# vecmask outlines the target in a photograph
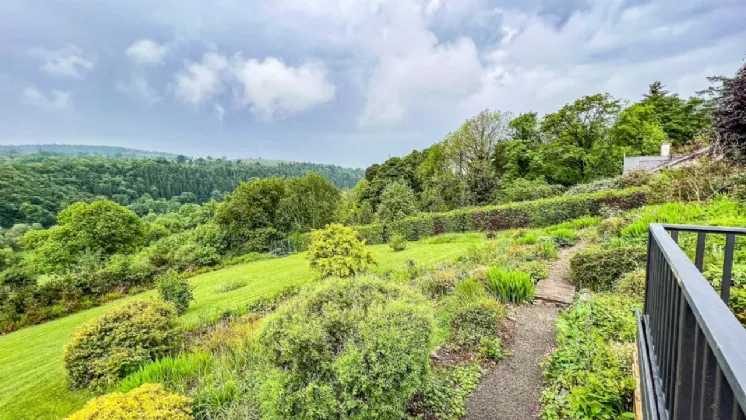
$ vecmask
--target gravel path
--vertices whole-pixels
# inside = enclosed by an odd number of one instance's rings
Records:
[[[513,316],[516,333],[513,342],[507,346],[511,356],[500,361],[495,368],[484,376],[478,388],[467,400],[467,411],[466,420],[529,420],[538,418],[540,393],[543,387],[543,378],[539,363],[547,357],[555,342],[555,324],[560,308],[553,304],[544,304],[538,303],[534,305],[518,307]],[[582,245],[562,250],[557,261],[552,264],[549,277],[552,281],[565,282],[569,268],[569,258],[576,252],[582,249]]]

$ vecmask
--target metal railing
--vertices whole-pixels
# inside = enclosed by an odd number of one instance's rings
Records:
[[[734,420],[746,420],[746,331],[727,306],[730,294],[734,248],[737,235],[746,235],[746,229],[733,228],[651,224],[649,230],[645,301],[643,313],[638,314],[638,349],[642,413],[645,420],[723,419]],[[722,284],[720,296],[701,274],[704,262],[707,235],[725,235]],[[697,236],[697,248],[693,263],[678,245],[679,232],[694,232]]]

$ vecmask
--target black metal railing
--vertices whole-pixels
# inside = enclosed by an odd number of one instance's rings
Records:
[[[728,307],[736,235],[746,235],[746,229],[733,228],[651,224],[649,230],[645,301],[643,313],[638,314],[638,349],[642,413],[645,420],[723,419],[734,420],[746,420],[746,331]],[[707,235],[725,235],[723,270],[720,295],[705,279],[701,272],[703,268]],[[678,245],[679,232],[693,232],[698,236],[694,264]]]

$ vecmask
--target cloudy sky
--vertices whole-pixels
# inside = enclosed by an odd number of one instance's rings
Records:
[[[706,75],[733,75],[746,54],[746,0],[306,0],[4,0],[0,8],[0,144],[61,143],[117,145],[201,156],[264,157],[362,166],[432,144],[479,110],[489,108],[517,113],[526,111],[549,112],[582,95],[603,92],[635,101],[653,80],[662,80],[669,90],[687,96],[707,86]]]

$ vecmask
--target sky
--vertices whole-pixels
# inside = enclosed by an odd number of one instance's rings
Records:
[[[638,100],[652,81],[661,80],[668,90],[687,97],[708,86],[706,75],[734,75],[746,55],[746,0],[270,0],[4,0],[0,8],[0,144],[60,143],[123,146],[197,156],[256,157],[329,163],[361,167],[432,145],[484,108],[515,113],[531,111],[546,114],[582,96],[602,92],[630,101]]]

